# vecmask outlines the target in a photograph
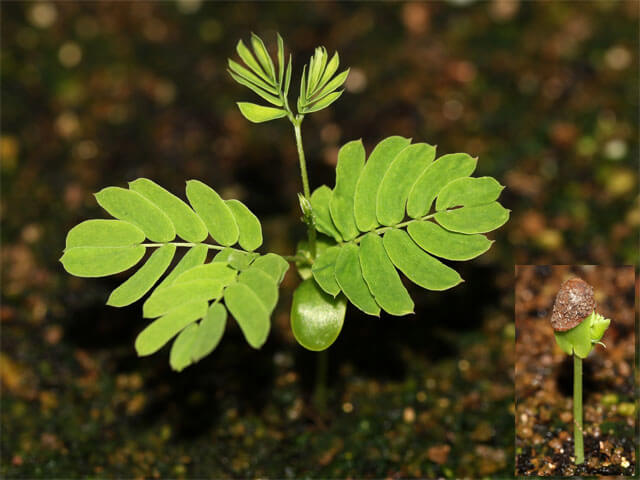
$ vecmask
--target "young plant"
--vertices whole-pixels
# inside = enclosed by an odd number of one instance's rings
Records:
[[[551,319],[551,324],[554,330],[556,342],[566,354],[574,356],[574,402],[573,406],[574,418],[574,435],[575,465],[584,463],[582,395],[582,359],[586,358],[596,343],[603,345],[600,341],[609,325],[610,321],[594,311],[596,306],[592,286],[580,278],[571,278],[563,283],[555,299]]]
[[[487,251],[492,244],[483,234],[504,225],[510,213],[496,201],[504,187],[491,177],[471,177],[478,160],[465,153],[446,154],[436,160],[436,147],[426,143],[411,143],[411,139],[393,135],[379,142],[368,156],[361,140],[350,141],[339,149],[335,187],[322,185],[311,193],[300,127],[305,116],[329,106],[340,97],[349,69],[339,72],[339,54],[331,56],[320,46],[303,69],[295,113],[288,100],[292,74],[291,54],[285,63],[284,43],[278,34],[276,63],[259,37],[252,35],[249,47],[239,40],[236,50],[243,64],[229,59],[229,74],[269,104],[238,102],[241,114],[254,124],[286,117],[293,126],[303,186],[299,201],[308,235],[294,256],[284,257],[275,253],[255,253],[262,243],[261,222],[238,200],[223,200],[213,189],[196,180],[189,180],[185,189],[189,205],[149,179],[131,181],[129,188],[109,187],[96,194],[97,201],[115,220],[87,220],[70,230],[61,262],[69,273],[83,277],[98,277],[120,273],[138,264],[148,251],[153,251],[142,267],[110,294],[107,304],[118,307],[129,305],[151,292],[143,304],[143,318],[155,319],[137,336],[135,347],[140,356],[152,354],[174,339],[170,354],[170,366],[178,371],[208,355],[221,340],[229,312],[234,317],[251,348],[261,348],[270,332],[270,317],[278,300],[278,288],[292,261],[303,280],[294,293],[291,312],[291,329],[300,345],[315,352],[327,349],[337,338],[342,328],[348,301],[367,314],[378,316],[382,310],[392,315],[412,314],[415,306],[397,271],[427,290],[446,290],[463,281],[456,271],[439,260],[470,260]],[[187,251],[164,278],[178,249]]]

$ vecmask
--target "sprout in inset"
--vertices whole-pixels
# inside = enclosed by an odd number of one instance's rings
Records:
[[[582,397],[582,359],[586,358],[596,343],[604,344],[600,341],[611,321],[594,311],[596,306],[594,298],[593,287],[580,278],[571,278],[563,283],[556,297],[551,318],[551,324],[554,330],[556,342],[565,353],[574,356],[574,429],[575,463],[578,465],[584,463]]]

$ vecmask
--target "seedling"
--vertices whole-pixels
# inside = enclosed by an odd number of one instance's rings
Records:
[[[555,299],[551,319],[551,324],[554,330],[556,342],[566,354],[573,355],[574,363],[574,402],[573,406],[574,420],[574,433],[575,465],[584,464],[583,427],[582,390],[582,359],[586,358],[596,343],[603,345],[600,341],[609,325],[610,321],[594,311],[596,306],[592,286],[580,278],[571,278],[563,283]]]
[[[106,304],[121,307],[135,302],[151,292],[142,305],[143,318],[154,319],[138,336],[134,345],[140,357],[156,352],[173,339],[169,364],[178,371],[202,359],[216,348],[224,332],[228,313],[236,320],[250,347],[260,348],[267,339],[271,326],[270,317],[278,301],[278,287],[292,262],[303,280],[294,293],[291,314],[291,329],[300,345],[315,352],[327,349],[337,338],[342,328],[348,301],[367,314],[379,316],[382,309],[393,316],[414,313],[414,304],[397,270],[426,290],[448,290],[463,281],[458,273],[439,259],[465,261],[485,253],[493,244],[483,234],[504,225],[510,213],[496,201],[504,187],[491,177],[471,178],[478,160],[465,153],[446,154],[436,160],[436,147],[426,143],[412,143],[410,138],[391,136],[378,143],[367,158],[362,140],[349,141],[339,150],[334,188],[322,184],[311,193],[300,127],[306,115],[328,107],[340,97],[349,69],[338,73],[339,56],[319,47],[302,70],[296,113],[288,102],[292,73],[292,57],[286,61],[283,40],[277,35],[277,57],[274,63],[260,37],[252,35],[249,49],[241,40],[236,50],[244,65],[229,59],[229,75],[271,105],[238,102],[241,115],[255,124],[285,117],[293,125],[303,187],[299,201],[308,236],[293,256],[256,252],[263,242],[260,220],[239,200],[223,200],[215,190],[197,180],[186,181],[187,203],[150,180],[142,178],[129,183],[129,188],[109,187],[95,194],[98,202],[114,219],[87,220],[68,232],[62,263],[69,273],[82,277],[99,277],[120,273],[138,264],[149,250],[153,252],[132,276],[112,292]],[[169,269],[178,250],[187,250],[178,263]]]

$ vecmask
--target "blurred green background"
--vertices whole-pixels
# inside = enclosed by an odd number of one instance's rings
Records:
[[[182,0],[170,2],[2,2],[2,132],[0,142],[2,185],[2,284],[0,378],[2,382],[2,477],[360,477],[506,476],[514,472],[513,362],[513,264],[636,264],[640,215],[638,192],[638,4],[637,0],[533,3],[508,0],[407,3],[219,3]],[[342,64],[352,68],[343,97],[330,108],[304,119],[303,132],[312,185],[332,184],[338,147],[360,137],[369,151],[383,137],[397,134],[438,145],[439,154],[462,151],[479,156],[477,175],[492,175],[507,186],[501,202],[513,211],[510,222],[493,236],[497,240],[489,254],[458,266],[466,284],[444,293],[412,291],[417,313],[409,318],[367,318],[350,309],[342,334],[330,352],[330,414],[322,416],[310,406],[316,356],[296,345],[288,325],[289,297],[298,280],[289,272],[270,338],[260,352],[247,348],[236,325],[229,325],[221,346],[208,359],[178,375],[168,369],[168,351],[137,360],[132,341],[144,325],[137,305],[120,310],[103,306],[108,294],[123,278],[88,280],[69,277],[58,263],[67,229],[84,219],[103,216],[91,194],[108,185],[120,185],[143,175],[181,195],[186,178],[199,178],[226,196],[242,199],[264,222],[266,250],[290,255],[303,232],[295,193],[301,189],[293,134],[286,120],[251,126],[237,111],[234,101],[257,99],[227,76],[226,59],[253,30],[273,48],[278,30],[294,60],[293,94],[302,68],[317,44],[340,52]]]

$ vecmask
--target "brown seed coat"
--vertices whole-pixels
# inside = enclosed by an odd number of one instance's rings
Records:
[[[554,330],[562,332],[569,330],[577,326],[594,311],[596,305],[595,303],[593,287],[583,280],[576,277],[565,281],[562,285],[555,299],[553,310],[551,317],[551,324]]]

